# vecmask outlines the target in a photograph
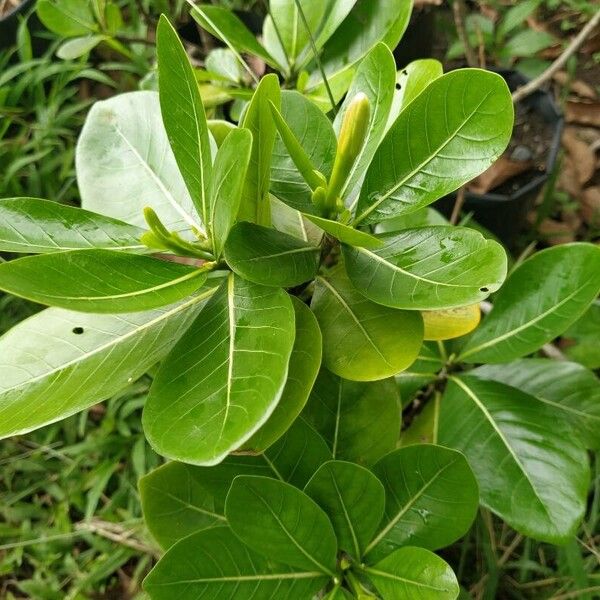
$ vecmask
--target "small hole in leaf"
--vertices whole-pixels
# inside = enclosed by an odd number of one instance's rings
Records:
[[[403,69],[402,72],[402,74],[407,75],[408,75],[408,73],[406,69]]]
[[[401,85],[400,83],[396,83],[395,86],[396,90],[400,90],[401,89]]]
[[[75,335],[80,335],[84,333],[84,331],[83,327],[76,327],[72,329],[72,333],[77,334]]]
[[[480,290],[482,292],[487,292],[490,290],[486,287],[481,287]]]

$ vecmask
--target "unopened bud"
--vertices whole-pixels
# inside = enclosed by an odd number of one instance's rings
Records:
[[[356,94],[348,106],[344,114],[338,140],[338,153],[343,156],[344,160],[348,162],[352,165],[362,149],[369,125],[370,113],[370,104],[368,98],[363,92]]]

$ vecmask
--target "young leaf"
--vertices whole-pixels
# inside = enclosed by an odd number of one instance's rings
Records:
[[[37,15],[42,23],[51,31],[63,37],[72,37],[86,35],[97,31],[97,26],[89,3],[78,0],[39,0],[36,6]]]
[[[383,600],[455,600],[459,593],[459,584],[450,566],[438,556],[427,550],[416,547],[405,547],[397,550],[374,566],[365,568],[365,572],[382,596]]]
[[[409,0],[362,0],[356,2],[353,10],[349,11],[347,6],[343,7],[348,14],[327,42],[321,55],[321,63],[329,80],[335,79],[352,72],[352,68],[365,57],[369,50],[379,42],[383,42],[390,48],[395,48],[407,27],[411,12],[412,4]],[[323,81],[320,72],[314,69],[307,87],[312,90]],[[323,34],[329,30],[323,27]]]
[[[341,377],[357,381],[372,381],[391,376],[407,368],[417,357],[423,336],[423,325],[420,313],[391,309],[369,301],[353,287],[341,265],[329,273],[326,278],[317,277],[311,306],[319,323],[323,336],[323,359],[326,367]]]
[[[591,449],[600,449],[600,382],[593,372],[576,363],[546,359],[522,359],[507,364],[481,366],[471,373],[479,378],[497,381],[514,387],[534,396],[546,404],[554,411],[557,418],[563,419],[571,424],[577,436],[585,447]]]
[[[585,451],[573,437],[570,426],[556,417],[556,409],[518,389],[493,381],[485,381],[472,376],[462,376],[450,380],[441,403],[439,431],[439,443],[462,451],[466,456],[478,480],[482,504],[496,513],[517,531],[540,540],[552,543],[564,543],[573,535],[584,513],[589,479],[589,467]]]
[[[474,304],[455,308],[432,311],[422,311],[422,315],[424,323],[424,340],[446,340],[459,337],[467,334],[477,327],[480,321],[481,312],[478,304]]]
[[[358,194],[363,177],[384,134],[388,116],[392,103],[396,73],[393,55],[385,44],[379,43],[372,48],[359,65],[345,100],[336,116],[334,123],[334,131],[339,135],[343,118],[350,103],[357,94],[364,93],[367,97],[371,108],[368,132],[359,154],[341,191],[340,196],[348,206]]]
[[[262,452],[276,441],[286,432],[302,410],[307,401],[321,365],[322,345],[321,333],[313,313],[302,301],[295,297],[291,297],[295,315],[295,339],[290,360],[287,380],[280,401],[266,423],[246,442],[245,447],[256,452]]]
[[[147,312],[118,315],[91,315],[52,308],[43,311],[20,323],[0,338],[0,438],[21,434],[67,417],[111,396],[142,375],[147,369],[165,356],[197,315],[204,300],[215,291],[211,288],[200,295],[192,297],[178,305]]]
[[[84,35],[86,36],[72,38],[62,44],[58,49],[56,53],[57,57],[63,60],[74,60],[88,53],[101,42],[107,39],[107,36],[103,35]]]
[[[343,243],[348,245],[368,248],[373,249],[383,246],[383,242],[378,238],[368,233],[350,227],[339,222],[308,214],[304,217],[312,222],[324,231],[336,238]]]
[[[309,100],[300,93],[293,91],[283,91],[281,97],[281,115],[293,135],[303,149],[310,163],[326,178],[330,176],[334,161],[337,143],[334,131],[327,117]],[[297,167],[280,135],[278,134],[273,151],[270,189],[275,196],[290,206],[305,213],[316,213],[316,208],[311,199],[312,191]]]
[[[358,561],[362,558],[362,553],[378,527],[384,514],[385,492],[381,482],[368,470],[356,464],[340,461],[329,461],[320,467],[307,484],[304,490],[325,512],[331,520],[338,542],[339,548],[347,552]]]
[[[291,301],[283,290],[256,285],[230,274],[196,320],[163,363],[154,381],[144,409],[143,421],[146,438],[158,452],[171,458],[194,464],[214,465],[218,463],[231,451],[243,444],[268,418],[278,402],[286,380],[289,360],[294,340],[294,315]]]
[[[233,482],[226,501],[225,512],[229,524],[233,532],[247,545],[267,558],[283,562],[296,568],[320,572],[333,577],[336,567],[337,542],[332,525],[324,511],[302,491],[286,483],[274,479],[252,476],[239,476]]]
[[[78,142],[76,152],[76,172],[83,208],[141,227],[145,226],[143,212],[144,206],[151,206],[169,230],[181,231],[200,226],[198,216],[174,157],[162,121],[158,93],[144,91],[121,94],[110,99],[95,103],[89,112]]]
[[[434,550],[451,544],[467,532],[476,515],[479,499],[477,482],[464,456],[458,452],[440,446],[419,444],[398,449],[386,455],[374,465],[373,470],[383,484],[386,491],[386,507],[381,529],[368,545],[365,554],[369,564],[373,564],[402,546],[410,544]]]
[[[513,122],[513,106],[509,90],[504,80],[495,73],[474,69],[460,69],[437,78],[401,113],[382,141],[367,172],[357,207],[356,222],[374,223],[414,211],[427,205],[458,188],[488,168],[501,154],[510,140]]]
[[[398,233],[378,236],[384,243],[383,247],[375,250],[344,246],[343,250],[349,276],[355,287],[370,300],[391,307],[414,310],[443,309],[479,302],[498,289],[504,280],[507,268],[506,255],[501,245],[494,241],[485,239],[479,232],[468,228],[449,226],[438,226],[404,230]]]
[[[157,51],[160,106],[163,122],[176,160],[191,197],[203,223],[207,224],[209,220],[209,200],[212,165],[207,122],[195,74],[182,43],[173,27],[165,16],[161,15],[157,29]]]
[[[15,253],[51,253],[67,250],[97,248],[116,249],[135,252],[145,250],[145,246],[139,241],[144,230],[124,222],[74,207],[46,200],[26,197],[28,198],[11,198],[0,200],[0,250]]]
[[[388,119],[387,130],[396,120],[400,112],[414,100],[417,96],[421,94],[430,83],[443,75],[443,66],[438,60],[432,59],[419,59],[410,63],[396,75],[396,89]]]
[[[459,360],[491,363],[506,362],[533,352],[562,333],[583,313],[600,292],[600,248],[591,244],[575,243],[558,246],[541,251],[520,265],[511,275],[495,299],[493,311],[471,337],[462,351]]]
[[[214,495],[203,485],[202,474],[206,469],[176,462],[170,462],[158,468],[140,479],[139,484],[140,497],[145,523],[153,537],[158,541],[162,548],[167,549],[181,539],[195,532],[227,524],[223,514],[217,511]]]
[[[220,257],[222,250],[239,210],[242,191],[248,167],[252,145],[252,134],[246,129],[236,128],[227,135],[217,153],[215,161],[210,197],[210,210],[209,227],[212,238],[212,246],[216,258]]]
[[[233,227],[225,245],[224,254],[228,264],[234,272],[248,280],[265,285],[281,287],[292,287],[310,280],[315,276],[319,264],[320,248],[304,243],[297,239],[270,228],[246,222],[240,222]]]
[[[237,129],[235,125],[227,121],[218,119],[208,119],[207,124],[209,131],[215,141],[218,148],[223,144],[227,136],[233,131]]]
[[[134,312],[148,310],[176,302],[198,290],[206,282],[206,273],[201,269],[156,259],[146,256],[127,254],[112,250],[93,249],[89,250],[78,250],[26,257],[0,264],[0,289],[15,295],[43,304],[85,312],[104,313]]]
[[[261,80],[247,108],[241,125],[252,133],[253,142],[248,173],[244,184],[238,219],[269,226],[270,222],[270,205],[268,196],[272,155],[276,134],[276,128],[272,118],[271,109],[271,102],[277,109],[281,104],[279,83],[276,74],[269,74]]]
[[[223,42],[241,59],[240,53],[247,53],[257,56],[273,67],[278,67],[277,63],[257,40],[256,37],[232,11],[223,7],[206,4],[194,4],[190,3],[192,17],[205,29]]]
[[[299,571],[266,559],[241,543],[228,527],[219,527],[195,533],[183,539],[168,550],[144,581],[144,588],[153,600],[196,600],[201,597],[205,600],[221,600],[225,598],[276,598],[311,598],[327,583],[327,577],[314,569]]]
[[[396,447],[400,431],[400,400],[397,387],[393,379],[365,383],[343,380],[322,368],[302,415],[325,439],[331,449],[334,459],[345,460],[369,466]]]

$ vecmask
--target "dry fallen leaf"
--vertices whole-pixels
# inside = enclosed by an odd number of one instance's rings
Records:
[[[558,187],[573,197],[579,197],[581,190],[578,173],[571,157],[567,153],[564,157],[561,163],[558,181]]]
[[[548,244],[553,246],[575,241],[575,233],[567,223],[562,222],[551,219],[544,219],[539,227],[539,234]]]
[[[600,102],[581,102],[567,101],[565,109],[565,115],[567,123],[576,123],[584,125],[590,125],[596,127],[600,127]]]
[[[553,75],[553,79],[559,84],[563,86],[568,86],[569,90],[578,96],[584,98],[594,100],[597,96],[596,92],[592,86],[579,79],[571,79],[567,72],[563,71],[559,71]]]
[[[573,127],[566,127],[563,133],[562,140],[563,146],[571,157],[573,166],[577,174],[578,183],[583,185],[589,181],[593,176],[596,168],[596,159],[595,154],[589,145],[579,137],[577,130]]]
[[[595,227],[600,227],[600,186],[588,187],[583,191],[581,201],[581,214],[585,222],[589,225]]]
[[[503,155],[489,168],[483,173],[469,183],[468,188],[469,191],[477,194],[484,194],[519,174],[531,169],[533,165],[533,161],[515,161]]]

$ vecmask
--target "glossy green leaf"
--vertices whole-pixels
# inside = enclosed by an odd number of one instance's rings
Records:
[[[361,559],[363,551],[377,529],[384,514],[385,492],[381,482],[368,470],[354,463],[339,461],[329,461],[320,467],[307,484],[304,490],[325,512],[331,521],[337,538],[339,548],[347,552],[357,560]]]
[[[271,195],[271,205],[272,227],[277,230],[302,240],[316,246],[321,243],[323,236],[323,230],[307,219],[305,215]]]
[[[366,567],[365,572],[382,596],[383,600],[455,600],[459,593],[459,584],[450,566],[442,559],[428,550],[416,547],[405,547],[397,550],[373,567]]]
[[[290,598],[311,598],[327,581],[327,577],[315,570],[295,571],[289,567],[266,559],[241,543],[228,527],[218,527],[193,534],[183,539],[168,550],[144,581],[144,588],[152,600],[196,600],[201,597],[205,600],[221,600],[225,598],[253,598],[257,600],[266,600],[277,597]]]
[[[554,543],[565,542],[574,534],[584,513],[589,479],[589,468],[586,453],[574,437],[568,422],[557,418],[555,409],[525,392],[498,382],[482,380],[472,376],[462,376],[449,382],[441,403],[439,443],[463,451],[479,483],[481,502],[497,514],[518,531],[533,538]]]
[[[93,249],[89,250],[76,250],[26,257],[0,264],[0,290],[40,303],[83,312],[108,313],[131,312],[148,310],[176,302],[198,290],[206,282],[206,273],[200,269],[144,256],[127,254],[112,250]]]
[[[15,253],[50,253],[67,250],[98,248],[117,249],[127,251],[142,251],[146,247],[139,241],[144,230],[115,219],[55,202],[30,197],[25,198],[11,198],[0,200],[0,250]]]
[[[413,399],[418,390],[435,380],[437,373],[442,370],[446,361],[439,353],[438,347],[426,342],[421,348],[417,358],[410,368],[396,375],[396,380],[400,389],[401,398],[403,406],[407,406]]]
[[[498,289],[506,276],[507,262],[505,253],[501,245],[494,241],[485,239],[479,232],[468,228],[449,226],[439,226],[404,230],[398,233],[381,235],[384,246],[377,250],[343,247],[348,272],[354,286],[369,299],[384,305],[397,308],[426,310],[456,307],[479,302]]]
[[[436,79],[403,110],[382,141],[367,172],[357,207],[356,222],[374,223],[414,211],[427,205],[458,188],[488,168],[502,153],[510,140],[513,122],[513,105],[507,84],[498,74],[475,69],[462,69],[451,72]]]
[[[560,420],[564,420],[570,423],[578,438],[586,448],[600,449],[600,382],[593,372],[576,363],[546,359],[521,359],[510,363],[499,365],[488,365],[477,368],[472,374],[483,379],[488,379],[507,384],[534,396],[549,406]]]
[[[373,470],[383,484],[386,491],[385,517],[381,524],[381,529],[366,548],[366,558],[371,565],[402,546],[414,545],[432,550],[448,546],[466,533],[474,520],[477,511],[479,498],[477,482],[464,456],[453,450],[434,445],[412,445],[395,451],[385,456],[373,466]]]
[[[224,254],[228,264],[237,274],[253,282],[271,286],[292,287],[310,280],[315,276],[319,265],[320,248],[303,242],[298,239],[270,228],[246,222],[239,222],[232,228],[225,245]]]
[[[218,148],[222,145],[227,136],[233,131],[236,130],[236,126],[230,122],[218,119],[208,119],[207,124],[209,131],[215,141]]]
[[[423,322],[419,313],[412,311],[401,311],[385,307],[366,299],[351,283],[341,266],[328,273],[326,278],[319,276],[316,281],[311,307],[317,318],[323,335],[323,364],[331,371],[342,377],[357,381],[373,381],[393,375],[409,367],[416,358],[423,338]]]
[[[222,513],[217,512],[214,495],[202,484],[202,468],[176,462],[169,462],[140,479],[139,485],[140,497],[145,523],[151,534],[165,550],[186,536],[202,530],[224,525],[227,521]]]
[[[393,379],[365,383],[344,380],[322,368],[302,415],[323,437],[330,446],[334,459],[345,460],[369,466],[396,447],[400,431],[400,401],[397,388]]]
[[[207,4],[191,4],[191,15],[203,28],[226,44],[239,57],[241,53],[249,53],[260,58],[270,65],[276,67],[277,63],[257,40],[256,37],[232,11],[223,7]]]
[[[233,482],[227,497],[225,509],[227,520],[233,532],[249,547],[270,559],[279,561],[297,568],[324,573],[333,577],[336,566],[337,543],[332,525],[324,511],[308,496],[300,490],[286,483],[274,479],[252,476],[239,476]]]
[[[268,420],[252,437],[244,447],[260,453],[278,440],[288,429],[301,412],[307,401],[321,364],[322,342],[319,326],[312,312],[302,301],[295,297],[291,297],[295,315],[295,339],[290,360],[287,380],[279,402]]]
[[[209,223],[213,249],[216,259],[220,256],[230,230],[234,223],[239,210],[243,186],[249,163],[252,145],[252,135],[247,129],[235,129],[227,135],[217,153],[215,161],[210,198],[210,214]]]
[[[330,176],[336,151],[337,141],[331,124],[326,116],[310,101],[296,91],[283,91],[281,97],[281,114],[291,132],[304,150],[308,158],[315,168],[327,178]],[[313,213],[317,210],[311,199],[312,192],[294,163],[281,137],[278,134],[273,151],[271,178],[271,192],[278,198],[301,212]]]
[[[207,123],[203,105],[195,75],[186,52],[175,30],[166,17],[161,15],[157,29],[157,47],[159,94],[162,119],[174,155],[193,202],[204,224],[209,222],[209,205],[212,165]]]
[[[334,125],[335,133],[339,135],[343,118],[349,105],[357,94],[364,93],[368,98],[370,107],[369,124],[366,137],[359,153],[351,169],[340,195],[348,207],[358,195],[363,177],[384,134],[389,113],[392,103],[396,73],[394,58],[388,47],[382,42],[373,47],[360,63],[348,92],[345,100],[335,118]]]
[[[82,0],[38,0],[36,7],[37,15],[42,23],[51,31],[63,37],[72,37],[86,35],[97,30],[97,26],[89,2]]]
[[[510,276],[494,301],[493,310],[471,337],[461,353],[459,360],[490,363],[505,362],[533,352],[562,333],[578,318],[582,315],[600,291],[600,248],[591,244],[577,243],[558,246],[541,251],[521,264]]]
[[[426,87],[433,81],[443,75],[443,66],[438,60],[432,59],[419,59],[410,63],[403,69],[397,72],[396,79],[396,88],[388,121],[388,128],[393,124],[402,110],[419,95],[423,92]]]
[[[407,229],[430,226],[440,226],[448,225],[449,221],[437,211],[430,207],[425,207],[414,212],[387,220],[380,223],[375,226],[375,233],[387,233],[398,232]]]
[[[125,93],[94,104],[89,113],[79,139],[76,151],[76,167],[78,184],[81,195],[83,208],[138,226],[144,227],[143,207],[151,206],[169,230],[181,231],[200,226],[200,222],[172,152],[162,123],[158,93],[145,91]]]
[[[312,215],[305,215],[305,218],[312,222],[325,232],[336,238],[343,243],[348,245],[369,248],[371,249],[383,246],[383,242],[378,238],[368,233],[350,227],[339,222]]]
[[[161,309],[139,313],[115,315],[92,315],[53,308],[45,310],[20,323],[0,338],[0,437],[22,434],[71,415],[111,396],[139,377],[150,367],[165,356],[197,315],[203,302],[215,289],[211,288],[202,294],[188,299],[180,304]]]
[[[144,408],[143,423],[147,439],[158,452],[168,457],[190,463],[210,465],[218,463],[231,451],[243,444],[270,416],[281,396],[287,375],[289,360],[294,340],[294,315],[291,301],[283,290],[255,285],[230,273],[193,324],[161,365]]]
[[[338,585],[331,590],[324,598],[324,600],[353,600],[355,597],[350,594],[347,590],[343,588]]]
[[[441,402],[441,394],[434,394],[434,396],[428,400],[422,409],[412,420],[408,428],[402,431],[400,442],[400,447],[405,447],[417,444],[436,444],[438,436],[439,413]],[[431,378],[424,382],[425,385],[435,380]],[[404,392],[401,387],[401,394]]]
[[[570,359],[576,361],[581,364],[590,369],[596,369],[600,368],[600,344],[597,343],[600,338],[600,300],[596,300],[580,318],[571,326],[566,330],[562,336],[565,343],[564,352]]]
[[[249,168],[243,189],[239,213],[239,219],[269,226],[270,222],[270,207],[268,194],[270,181],[270,175],[272,156],[276,135],[276,128],[272,118],[271,109],[271,102],[278,110],[281,105],[281,94],[277,75],[269,74],[261,80],[247,108],[241,125],[252,133],[253,142]]]
[[[412,4],[411,0],[359,0],[327,42],[321,55],[321,61],[328,79],[334,79],[349,71],[379,42],[383,42],[390,48],[395,48],[406,28],[411,14]],[[311,76],[309,83],[309,89],[313,88],[322,81],[320,73],[315,69]]]

